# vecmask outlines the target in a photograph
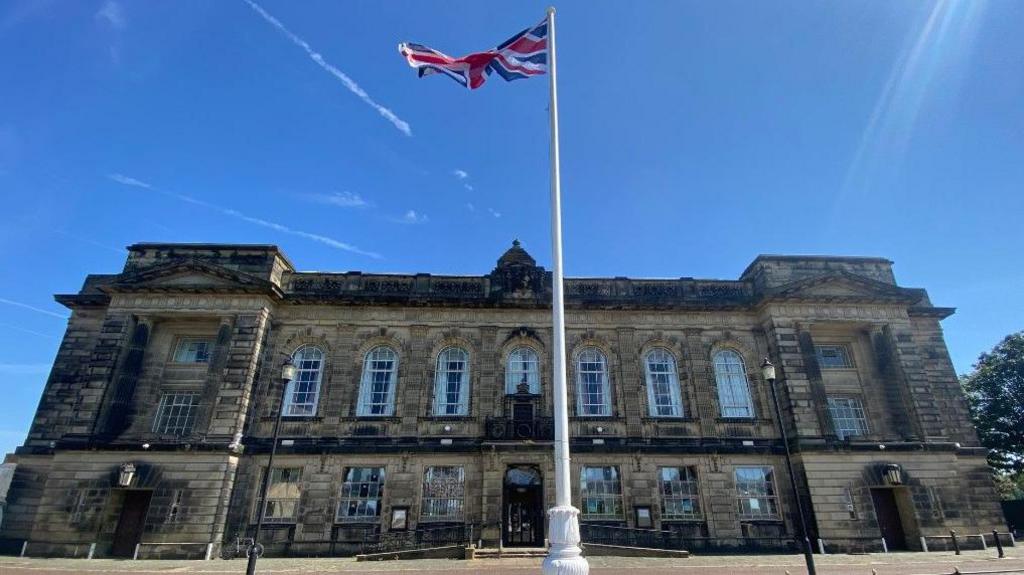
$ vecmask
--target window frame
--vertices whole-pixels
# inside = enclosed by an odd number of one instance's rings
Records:
[[[690,465],[681,465],[677,466],[658,466],[658,481],[661,521],[690,521],[703,519],[703,513],[700,496],[700,482],[696,466]],[[668,512],[669,502],[681,502],[690,500],[691,512],[673,513]],[[666,480],[664,470],[676,469],[679,480]],[[685,475],[686,479],[682,479]]]
[[[315,417],[318,412],[326,361],[326,354],[321,347],[311,344],[304,344],[296,349],[292,354],[293,361],[296,367],[295,378],[287,383],[282,409],[282,417],[289,418]],[[314,368],[304,367],[302,362],[314,360],[298,356],[307,350],[313,350],[320,356],[316,358],[317,364],[315,371],[315,379],[301,381],[303,374],[313,372]],[[312,401],[296,402],[295,399],[299,394],[312,396]],[[300,384],[313,384],[312,388],[304,391],[295,391]],[[308,411],[296,412],[296,406],[309,406]]]
[[[201,393],[194,391],[166,391],[161,394],[151,428],[151,432],[160,435],[168,435],[178,437],[183,437],[191,434],[197,421],[199,408],[201,404]],[[168,398],[174,398],[170,401],[186,397],[190,399],[189,404],[179,403],[168,404]],[[169,426],[172,419],[182,424],[174,426],[173,430],[169,430]],[[164,412],[169,409],[171,413]]]
[[[214,348],[216,344],[216,336],[199,336],[179,336],[176,341],[171,356],[171,363],[184,366],[202,366],[209,365],[212,358]],[[190,360],[184,360],[179,358],[185,346],[194,343],[201,343],[205,344],[204,354],[201,360],[197,351],[194,359]]]
[[[589,418],[612,417],[613,413],[611,392],[610,371],[607,356],[601,349],[595,346],[588,346],[579,350],[575,358],[575,375],[577,403],[577,416]],[[589,403],[585,402],[585,396],[595,396],[592,392],[584,392],[584,385],[589,386],[600,385],[599,394],[602,399],[602,403]],[[601,375],[600,382],[584,382],[585,375],[594,375]],[[600,370],[583,370],[583,363],[592,364],[597,364],[601,366]],[[584,356],[591,353],[596,354],[597,360],[584,361]],[[588,412],[588,407],[597,406],[601,408],[599,412]]]
[[[393,348],[387,345],[378,345],[366,352],[363,363],[360,380],[360,388],[357,398],[356,417],[392,417],[395,413],[395,401],[397,393],[399,361],[399,355]],[[375,391],[373,386],[380,383],[386,383],[384,394],[385,398],[383,402],[373,402],[374,396],[383,392]],[[390,360],[374,358],[375,354],[386,350],[391,355]],[[376,363],[391,361],[391,367],[386,370],[376,368]],[[387,373],[387,382],[378,381],[374,379],[376,374]],[[382,407],[383,411],[375,413],[374,408]]]
[[[469,415],[469,410],[471,388],[470,369],[470,354],[468,350],[460,346],[447,346],[437,354],[435,362],[434,392],[432,413],[434,417],[465,417]],[[447,357],[448,355],[455,352],[461,353],[463,367],[459,370],[452,370],[450,365],[456,361]],[[452,394],[449,387],[454,383],[450,376],[455,373],[460,374],[458,383],[459,387],[454,402],[450,401]],[[442,360],[447,365],[442,369]],[[454,410],[450,409],[454,406]]]
[[[302,493],[302,488],[301,484],[303,472],[303,467],[280,466],[272,468],[270,477],[267,483],[266,498],[268,502],[267,513],[264,513],[263,522],[270,524],[286,524],[297,523],[300,513],[300,508]],[[294,483],[296,492],[295,497],[271,497],[271,491],[275,484],[275,474],[284,472],[295,473],[293,482],[289,476],[287,483]],[[284,503],[285,501],[292,504],[290,515],[268,515],[274,503]],[[258,491],[255,499],[256,505],[252,515],[255,520],[263,510],[263,502],[259,497]],[[265,468],[261,468],[261,479],[263,474],[267,472]]]
[[[622,487],[623,480],[621,470],[618,465],[581,465],[580,470],[580,508],[580,516],[582,520],[593,521],[625,521],[625,511]],[[594,508],[603,507],[607,509],[609,503],[611,503],[612,511],[603,513],[589,512],[591,500],[595,503]],[[599,470],[603,478],[597,479],[588,479],[588,470]],[[604,478],[606,470],[611,470],[612,477],[608,479]]]
[[[842,441],[851,437],[866,437],[870,432],[867,415],[861,398],[856,396],[840,395],[828,395],[826,400],[829,416],[832,422],[833,433]],[[837,410],[846,410],[853,413],[853,417],[837,417]],[[857,422],[858,427],[841,427],[841,422],[851,422]],[[836,405],[841,402],[847,404],[842,406]]]
[[[466,473],[464,465],[432,465],[424,467],[421,485],[420,510],[420,522],[449,523],[460,523],[466,520]],[[432,486],[446,488],[442,483],[449,478],[441,477],[433,484],[429,483],[435,479],[429,476],[436,470],[448,470],[441,475],[447,474],[456,469],[458,477],[450,487],[457,487],[458,491],[449,495],[442,492],[434,493],[427,490]],[[444,514],[434,514],[433,511],[441,507],[436,503],[443,503],[443,508],[449,511]],[[454,509],[454,513],[450,512]]]
[[[643,357],[644,370],[648,401],[648,413],[651,418],[685,418],[686,413],[682,398],[682,390],[678,375],[678,363],[674,354],[665,347],[656,347],[647,351]],[[664,365],[668,365],[669,369],[662,371],[652,372],[651,368],[652,362],[651,358],[656,354],[662,354],[663,359],[657,363]],[[666,394],[656,392],[656,385],[668,385],[667,395],[670,403],[666,405],[658,404],[658,397]],[[667,375],[668,382],[655,382],[655,375]],[[657,413],[663,407],[671,408],[672,414]]]
[[[354,465],[345,467],[341,485],[338,492],[338,502],[335,515],[335,522],[348,524],[359,523],[379,523],[383,515],[383,507],[387,476],[386,465]],[[370,470],[377,473],[378,481],[355,480],[349,476],[356,470],[363,471]],[[361,509],[367,509],[370,502],[375,502],[375,515],[359,514]],[[353,502],[356,506],[356,515],[342,514],[343,508],[347,510]],[[363,485],[367,486],[367,495],[362,495]],[[359,489],[356,493],[352,493],[353,488]],[[346,486],[350,490],[346,496]]]
[[[538,396],[541,392],[540,369],[540,355],[533,347],[526,345],[519,345],[512,349],[506,357],[505,368],[505,393],[509,396],[518,392],[518,386],[525,374],[529,393]],[[529,353],[533,359],[521,359],[523,353]],[[516,362],[522,364],[519,368],[513,367]],[[528,367],[522,367],[531,364],[533,368],[532,373]]]
[[[712,367],[716,384],[720,417],[729,419],[754,419],[756,414],[745,363],[742,354],[733,348],[726,348],[715,351],[712,355]],[[719,358],[728,356],[734,356],[738,363],[719,362]],[[730,413],[729,410],[737,410],[742,408],[746,410],[746,414]],[[742,378],[742,391],[736,388]],[[728,371],[738,365],[739,372]],[[723,372],[719,369],[724,367],[727,371]],[[730,398],[725,395],[727,388]]]
[[[737,502],[737,513],[740,519],[746,521],[780,521],[782,516],[774,466],[769,465],[745,465],[733,467],[733,475],[735,486],[735,495]],[[748,487],[745,494],[742,486],[751,484],[752,480],[740,478],[740,472],[750,470],[759,470],[762,474],[764,487],[763,491],[752,491]],[[763,501],[766,511],[756,513],[752,511],[755,506],[749,504],[753,500],[759,501],[756,508],[760,509]],[[744,502],[748,503],[749,512],[745,512]]]
[[[825,343],[823,344],[815,344],[814,347],[815,358],[818,364],[819,369],[828,371],[833,370],[854,369],[855,365],[853,358],[851,347],[845,343]],[[822,350],[826,348],[836,349],[840,351],[840,355],[844,361],[842,365],[829,365],[824,361],[824,357]]]

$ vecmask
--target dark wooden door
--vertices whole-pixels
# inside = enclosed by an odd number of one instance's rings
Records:
[[[896,501],[894,489],[877,489],[871,489],[872,498],[881,535],[885,538],[889,549],[906,550],[907,546],[905,534]]]
[[[111,556],[133,558],[136,545],[141,539],[144,527],[145,520],[152,495],[150,491],[132,491],[124,491],[123,507],[117,525],[111,550]]]
[[[544,515],[542,503],[542,491],[540,485],[526,486],[516,486],[506,485],[503,524],[503,545],[511,546],[539,547],[543,545],[543,527]]]

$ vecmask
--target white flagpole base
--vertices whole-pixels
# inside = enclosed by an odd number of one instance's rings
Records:
[[[579,510],[571,506],[555,506],[548,511],[549,519],[549,536],[550,544],[548,554],[543,563],[542,568],[543,575],[589,575],[589,564],[583,556],[580,546],[580,536],[578,516]]]

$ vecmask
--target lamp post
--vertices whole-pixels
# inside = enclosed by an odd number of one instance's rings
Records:
[[[263,474],[259,495],[260,504],[253,539],[247,552],[248,560],[246,571],[246,575],[254,575],[256,571],[256,561],[263,551],[263,546],[258,543],[264,517],[267,510],[267,501],[266,497],[279,437],[280,427],[288,385],[294,378],[296,373],[296,368],[289,355],[281,367],[281,378],[282,384],[281,401],[279,405],[273,430],[273,440],[266,470]]]
[[[776,419],[784,448],[784,453],[789,477],[795,500],[803,542],[804,552],[808,575],[816,575],[816,570],[814,562],[812,545],[809,537],[800,496],[792,463],[790,450],[775,386],[776,375],[774,366],[766,356],[761,365],[762,375],[770,388]]]

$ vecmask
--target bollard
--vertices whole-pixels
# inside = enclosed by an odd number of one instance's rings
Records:
[[[88,559],[93,559],[94,557],[95,550],[96,546],[96,542],[94,542],[90,544],[88,553],[87,558]]]
[[[138,558],[140,548],[140,544],[138,542],[135,547],[135,548],[132,560],[137,560]]]
[[[886,540],[883,536],[881,539],[883,553],[889,553],[888,548]]]
[[[27,550],[28,540],[24,540],[21,550],[20,557],[25,557],[26,555]]]
[[[996,529],[992,531],[994,539],[994,543],[997,549],[998,553],[998,558],[1005,558],[1004,550],[1002,544],[999,539],[999,535]]]
[[[213,554],[214,544],[215,543],[211,542],[206,544],[205,560],[209,561],[210,559],[211,561]]]
[[[952,544],[954,549],[955,555],[961,555],[961,552],[955,530],[950,530],[950,535],[952,540]]]
[[[982,533],[983,534],[979,534],[981,541],[982,550],[987,550],[988,547],[985,539],[985,535]]]
[[[817,541],[819,549],[819,552],[822,556],[826,554],[824,543],[822,539],[818,537]]]
[[[920,541],[922,549],[925,553],[929,551],[926,539],[924,536],[920,536]]]

